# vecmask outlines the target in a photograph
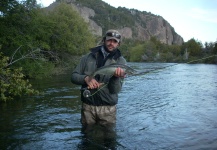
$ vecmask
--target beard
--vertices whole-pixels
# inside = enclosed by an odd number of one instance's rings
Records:
[[[106,44],[108,45],[104,44],[104,48],[106,52],[110,53],[116,50],[117,48],[118,47],[114,47],[112,44]]]

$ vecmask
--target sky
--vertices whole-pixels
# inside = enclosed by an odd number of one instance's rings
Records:
[[[131,9],[136,9],[142,11],[150,12],[153,14],[162,16],[166,20],[170,23],[170,25],[174,28],[176,33],[183,37],[185,42],[193,38],[203,43],[208,42],[217,42],[217,0],[102,0],[114,7],[125,7]],[[43,7],[47,7],[56,0],[38,0],[38,3],[42,3]]]

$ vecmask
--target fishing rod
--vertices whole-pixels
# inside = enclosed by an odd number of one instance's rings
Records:
[[[99,87],[96,91],[91,94],[91,93],[90,89],[86,88],[82,88],[81,90],[84,90],[83,95],[83,96],[87,98],[88,97],[90,97],[96,94],[97,93],[106,86],[108,85],[108,81],[107,83],[103,83],[101,87]],[[140,76],[146,74],[153,73],[157,71],[164,70],[170,67],[172,67],[180,64],[179,63],[175,64],[163,67],[148,71],[145,72],[135,73],[131,76]],[[211,56],[205,57],[200,59],[194,60],[187,62],[185,63],[188,64],[202,60],[209,58],[211,58],[217,56],[217,55],[213,55]]]
[[[194,62],[195,62],[209,58],[217,56],[217,55],[210,55],[212,56],[208,56],[200,59],[194,60],[187,62],[187,64]]]
[[[178,63],[171,65],[159,68],[154,69],[149,71],[143,72],[136,74],[132,75],[134,76],[138,76],[150,73],[154,73],[154,72],[167,69],[167,68],[175,66],[180,64],[181,63]],[[185,64],[189,64],[195,62],[209,58],[215,57],[216,56],[217,58],[217,55],[213,55],[209,56],[199,59],[186,62]]]

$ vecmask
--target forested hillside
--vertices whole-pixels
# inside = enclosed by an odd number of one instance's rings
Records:
[[[155,37],[155,38],[163,43],[170,45],[182,45],[184,41],[182,37],[175,32],[175,30],[164,18],[159,15],[155,15],[150,12],[142,11],[142,12],[135,9],[130,9],[122,7],[115,8],[106,3],[101,0],[58,0],[51,5],[46,9],[49,9],[59,1],[64,2],[76,9],[83,18],[88,22],[92,32],[100,36],[105,33],[107,29],[113,28],[118,29],[122,34],[124,38],[131,39],[135,39],[143,41],[150,40],[151,37]]]

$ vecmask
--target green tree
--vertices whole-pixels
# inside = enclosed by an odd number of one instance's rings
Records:
[[[188,51],[189,53],[190,51],[190,56],[201,56],[202,52],[202,44],[194,39],[193,38],[191,39],[184,44],[184,48],[186,49],[187,47]]]
[[[212,52],[213,54],[217,55],[217,42],[215,42]]]
[[[17,0],[1,0],[0,3],[0,12],[1,16],[5,16],[11,13],[13,13],[20,4],[19,3]]]
[[[70,52],[72,54],[79,55],[83,54],[87,52],[89,48],[93,46],[95,40],[92,35],[88,29],[88,26],[75,10],[71,6],[64,3],[59,3],[61,4],[56,7],[52,10],[53,11],[48,12],[48,18],[51,20],[52,24],[50,27],[52,32],[52,34],[50,37],[50,41],[51,49],[54,51],[66,52]]]
[[[10,56],[13,52],[18,47],[22,45],[29,45],[33,46],[34,45],[30,44],[34,42],[32,37],[30,33],[31,33],[32,29],[32,21],[35,16],[37,16],[35,9],[39,9],[38,8],[37,4],[35,7],[31,6],[36,3],[35,2],[34,0],[30,1],[23,2],[24,4],[13,1],[4,5],[6,8],[10,6],[12,2],[13,6],[11,9],[7,9],[7,12],[4,12],[4,14],[0,19],[0,31],[1,29],[0,36],[0,43],[2,46],[2,51],[3,51],[5,55]],[[30,6],[31,1],[33,4],[31,5]]]
[[[46,75],[54,69],[58,62],[66,61],[64,56],[69,56],[65,53],[69,53],[72,55],[79,55],[83,54],[87,52],[89,48],[93,46],[95,42],[93,37],[89,30],[88,31],[88,26],[76,11],[69,5],[61,3],[55,8],[49,12],[44,9],[39,8],[37,4],[36,5],[34,0],[27,1],[22,2],[24,3],[16,6],[13,11],[11,9],[9,12],[5,13],[6,15],[0,18],[0,30],[3,32],[0,32],[0,43],[2,46],[1,50],[6,56],[11,57],[16,49],[20,46],[19,53],[14,54],[14,58],[19,58],[33,50],[38,48],[42,50],[41,52],[42,59],[35,59],[31,56],[31,60],[24,59],[15,64],[18,67],[22,67],[24,72],[26,76],[33,77],[41,75]],[[57,60],[56,62],[57,58],[61,58],[61,61]]]
[[[130,61],[133,62],[138,62],[142,61],[142,56],[144,53],[144,46],[142,45],[138,45],[134,47],[130,50]]]
[[[140,62],[141,61],[149,61],[153,60],[157,52],[156,51],[156,45],[151,41],[145,41],[144,43],[140,44],[138,44],[130,49],[130,61]]]

